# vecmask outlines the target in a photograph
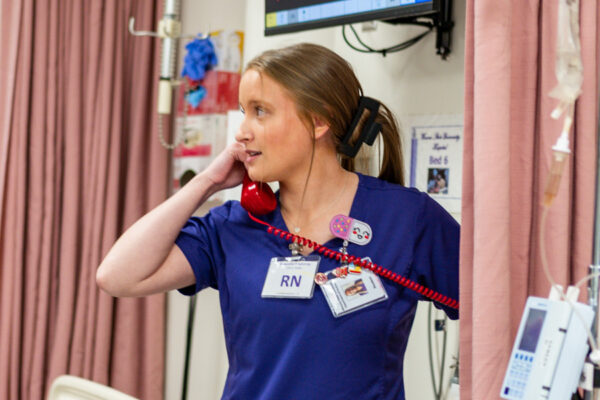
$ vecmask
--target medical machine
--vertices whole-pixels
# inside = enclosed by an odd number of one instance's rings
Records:
[[[568,300],[562,301],[536,297],[528,297],[522,318],[512,351],[501,391],[501,397],[509,400],[526,399],[544,399],[559,400],[570,399],[577,387],[588,350],[587,333],[591,326],[594,315],[593,309],[589,305]]]

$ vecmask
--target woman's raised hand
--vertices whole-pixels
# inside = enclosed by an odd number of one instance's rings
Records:
[[[239,185],[242,181],[245,173],[245,168],[243,164],[247,157],[244,146],[241,143],[235,142],[227,146],[224,151],[220,153],[200,175],[209,180],[213,183],[215,191],[226,189]]]

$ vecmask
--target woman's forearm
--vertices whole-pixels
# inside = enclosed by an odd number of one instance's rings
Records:
[[[99,286],[108,293],[117,296],[123,296],[136,295],[136,286],[157,272],[169,255],[174,245],[175,240],[184,224],[197,209],[211,195],[216,191],[215,186],[212,181],[202,174],[199,174],[175,194],[141,218],[126,230],[113,246],[104,259],[97,271],[96,279]]]

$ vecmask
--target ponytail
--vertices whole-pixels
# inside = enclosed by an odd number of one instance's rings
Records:
[[[380,173],[378,177],[383,180],[393,183],[396,183],[405,186],[404,178],[405,174],[402,146],[401,133],[396,120],[393,114],[385,105],[381,104],[379,114],[375,121],[381,124],[381,134],[383,142],[383,146],[384,150]]]
[[[402,153],[402,144],[400,130],[393,114],[384,104],[379,103],[378,114],[374,119],[374,123],[378,128],[382,138],[383,155],[378,178],[389,182],[399,184],[404,186],[404,165]],[[362,114],[359,121],[348,140],[347,145],[343,146],[338,145],[338,150],[345,147],[352,147],[361,146],[361,153],[365,152],[364,146],[359,145],[362,136],[361,132],[372,128],[366,125],[369,115],[367,112]],[[353,172],[357,170],[357,163],[353,154],[347,154],[343,151],[339,151],[342,158],[341,163],[342,167]]]

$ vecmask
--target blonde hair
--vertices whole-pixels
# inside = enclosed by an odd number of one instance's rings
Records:
[[[296,104],[298,115],[313,129],[311,116],[317,116],[328,123],[336,146],[340,144],[345,135],[358,108],[359,100],[364,92],[349,63],[331,50],[316,44],[302,43],[279,49],[266,51],[253,59],[248,63],[245,70],[255,70],[268,76],[280,84],[290,93]],[[404,184],[404,165],[402,155],[402,147],[398,125],[392,113],[385,105],[381,104],[375,122],[380,124],[384,150],[379,178],[393,183]],[[341,164],[346,170],[355,171],[355,160],[338,152],[341,158]],[[349,143],[351,146],[357,141],[367,116],[355,128]]]

